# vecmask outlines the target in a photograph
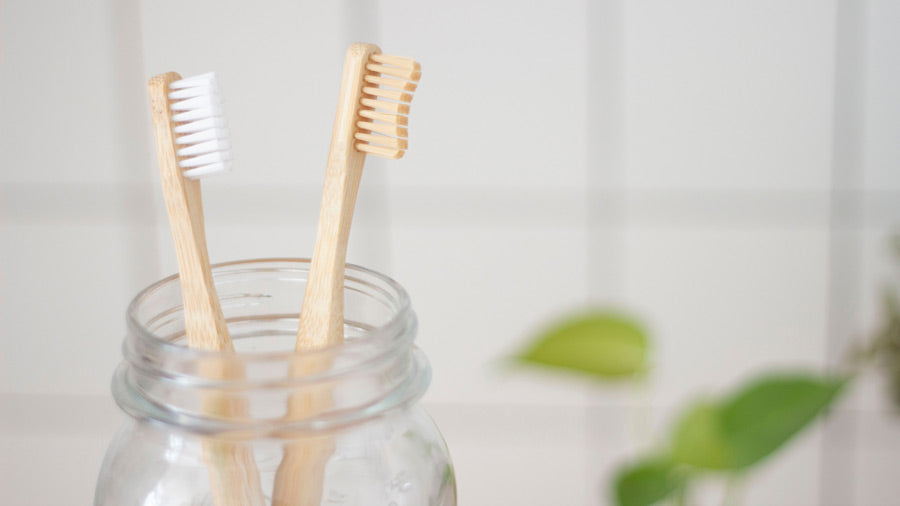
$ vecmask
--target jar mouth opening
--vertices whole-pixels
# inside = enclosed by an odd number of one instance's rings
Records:
[[[239,350],[235,352],[241,360],[261,363],[272,361],[277,362],[294,359],[298,356],[314,358],[318,356],[325,357],[333,356],[336,350],[352,353],[354,349],[370,348],[373,343],[388,343],[404,336],[412,312],[409,295],[401,285],[391,278],[368,268],[348,263],[345,269],[345,290],[361,290],[352,286],[359,285],[376,292],[391,303],[391,314],[385,322],[376,326],[366,328],[365,339],[347,339],[340,343],[312,350],[281,349],[273,351]],[[205,360],[221,356],[221,351],[190,348],[169,337],[160,335],[150,327],[158,315],[147,321],[139,315],[141,307],[163,289],[179,283],[179,274],[175,273],[156,282],[139,292],[130,303],[126,312],[126,322],[130,334],[139,341],[142,349],[165,355],[175,353],[186,359]],[[250,273],[291,273],[305,277],[309,271],[311,260],[306,258],[270,258],[239,260],[212,264],[213,279],[225,275],[246,275]],[[286,319],[298,317],[298,312],[281,315]],[[171,311],[180,311],[182,306],[173,307]],[[230,325],[234,319],[226,316],[226,320]],[[227,300],[222,299],[223,307]]]

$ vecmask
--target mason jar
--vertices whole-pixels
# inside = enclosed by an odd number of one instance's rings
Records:
[[[214,265],[213,276],[235,349],[233,353],[204,351],[186,347],[179,276],[168,277],[143,290],[129,305],[122,361],[112,380],[113,397],[128,417],[108,448],[96,487],[95,506],[243,505],[452,506],[456,504],[454,472],[445,442],[428,414],[417,404],[431,381],[427,358],[414,344],[418,324],[406,291],[392,279],[363,267],[347,266],[345,277],[345,339],[341,344],[315,351],[295,352],[294,347],[309,261],[294,259],[262,259]],[[288,409],[289,403],[305,403],[306,409]]]

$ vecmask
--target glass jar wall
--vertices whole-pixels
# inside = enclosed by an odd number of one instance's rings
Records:
[[[345,339],[342,344],[311,352],[294,352],[299,313],[309,265],[305,260],[248,260],[215,266],[212,271],[236,353],[220,353],[186,348],[181,295],[177,275],[163,280],[139,293],[127,313],[128,331],[123,347],[124,360],[115,373],[112,388],[117,403],[130,417],[110,444],[96,488],[95,505],[199,505],[222,506],[242,505],[455,506],[456,496],[453,469],[445,443],[429,416],[416,404],[430,381],[430,368],[424,355],[414,345],[416,319],[405,290],[387,277],[359,267],[348,266],[345,278]]]

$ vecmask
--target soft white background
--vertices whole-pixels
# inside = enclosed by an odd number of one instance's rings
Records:
[[[409,153],[398,162],[368,159],[348,259],[392,275],[409,289],[421,321],[420,343],[433,362],[434,382],[424,401],[442,427],[456,462],[461,506],[569,506],[609,504],[608,482],[615,467],[660,438],[680,406],[698,395],[723,392],[763,369],[795,366],[821,370],[839,363],[849,342],[873,330],[879,315],[879,289],[896,274],[885,242],[900,218],[900,2],[888,0],[741,0],[393,1],[243,1],[108,0],[95,2],[0,0],[0,505],[88,505],[106,443],[121,420],[107,388],[119,355],[125,305],[140,288],[176,270],[158,184],[144,88],[147,77],[172,69],[187,75],[216,70],[225,93],[236,158],[235,173],[204,182],[211,259],[310,255],[343,54],[353,40],[377,42],[387,53],[414,56],[425,72],[412,106]],[[900,418],[891,415],[877,381],[866,379],[845,397],[834,415],[749,476],[743,486],[746,505],[890,505],[900,498]],[[645,389],[637,391],[501,369],[497,362],[560,312],[589,305],[621,306],[643,316],[654,332],[656,367]]]

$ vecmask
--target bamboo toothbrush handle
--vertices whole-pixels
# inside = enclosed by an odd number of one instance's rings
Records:
[[[403,155],[407,145],[406,115],[421,72],[419,64],[411,59],[382,54],[376,45],[359,43],[351,45],[346,57],[328,161],[316,243],[301,311],[297,341],[297,350],[314,350],[343,342],[344,312],[344,270],[349,231],[366,153],[396,159]],[[272,506],[319,506],[322,497],[326,464],[335,447],[332,435],[305,437],[300,436],[285,444],[284,455],[275,477]],[[310,419],[333,407],[332,387],[328,383],[305,388],[290,397],[286,420]],[[329,369],[332,359],[322,354],[298,354],[297,362],[290,368],[293,376],[314,374]]]
[[[169,84],[182,78],[176,72],[171,72],[153,77],[148,85],[163,190],[177,255],[184,302],[184,310],[187,340],[190,347],[211,350],[234,350],[213,283],[205,236],[200,185],[200,181],[187,179],[182,174],[174,148],[174,137],[170,115]]]
[[[170,72],[152,78],[148,85],[163,190],[177,255],[184,308],[185,330],[189,347],[228,352],[235,351],[232,343],[213,282],[206,244],[200,186],[199,181],[185,178],[179,166],[175,146],[169,94],[170,84],[182,78],[176,73]],[[204,456],[209,472],[211,490],[216,506],[264,506],[265,500],[251,446],[231,441],[210,438],[203,441]],[[225,392],[211,391],[203,396],[203,411],[218,416],[241,416],[247,413],[246,402]],[[241,366],[233,362],[212,360],[201,365],[201,374],[216,379],[230,379],[243,377]]]
[[[345,60],[337,110],[331,139],[315,246],[301,310],[296,346],[297,350],[314,350],[343,341],[344,306],[343,299],[345,258],[354,208],[366,154],[354,148],[358,111],[361,106],[363,79],[369,55],[381,52],[376,45],[357,43],[348,50]],[[300,438],[286,444],[284,456],[275,477],[272,506],[317,506],[322,500],[325,465],[334,450],[334,442],[330,436],[311,438]],[[331,389],[322,385],[293,395],[288,403],[288,419],[312,417],[331,406]],[[327,369],[331,362],[325,357],[312,357],[296,364],[291,373],[295,375],[310,374]]]
[[[354,148],[355,141],[354,136],[362,95],[363,77],[370,54],[381,53],[377,45],[357,43],[348,50],[345,61],[338,104],[328,159],[315,247],[301,312],[296,346],[298,350],[317,349],[343,341],[343,305],[344,273],[348,240],[357,195],[366,154]]]

